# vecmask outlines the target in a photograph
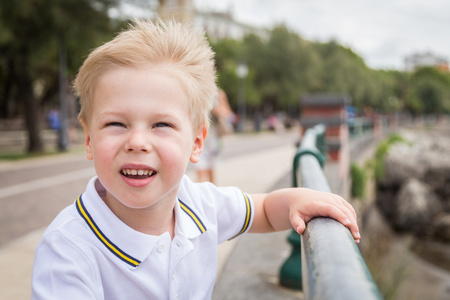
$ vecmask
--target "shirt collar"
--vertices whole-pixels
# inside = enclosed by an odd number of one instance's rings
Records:
[[[139,266],[150,254],[161,238],[169,234],[166,233],[160,236],[155,236],[144,234],[133,229],[121,221],[109,208],[100,197],[95,187],[98,178],[94,177],[90,181],[84,194],[78,198],[75,204],[80,215],[94,234],[110,252],[129,265],[133,269]],[[179,199],[175,207],[175,234],[184,236],[189,239],[193,239],[204,233],[207,229],[203,221],[205,219],[199,210],[193,209],[189,198],[185,202]]]
[[[178,198],[178,205],[175,206],[176,222],[176,232],[184,236],[189,239],[193,239],[206,232],[207,228],[202,220],[206,219],[201,215],[199,211],[194,210],[190,205]]]

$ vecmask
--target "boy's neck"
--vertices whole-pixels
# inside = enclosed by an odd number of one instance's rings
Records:
[[[145,234],[158,236],[168,232],[173,240],[174,237],[175,227],[175,208],[176,200],[157,207],[158,208],[138,209],[133,209],[125,206],[116,200],[112,200],[113,196],[107,193],[101,197],[104,202],[119,219],[127,225],[137,231]]]
[[[172,239],[174,238],[175,226],[175,211],[173,207],[168,214],[166,211],[158,210],[135,210],[131,214],[121,211],[117,213],[113,211],[119,219],[120,219],[127,225],[137,231],[146,234],[155,236],[159,236],[167,232],[169,233]]]

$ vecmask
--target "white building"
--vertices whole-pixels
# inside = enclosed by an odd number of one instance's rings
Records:
[[[417,53],[409,56],[405,58],[405,68],[407,72],[412,72],[420,67],[427,66],[432,66],[444,71],[449,71],[449,64],[447,59],[442,57],[438,57],[430,52],[424,53]]]
[[[209,37],[215,40],[228,38],[240,40],[246,35],[252,33],[264,38],[268,35],[267,30],[259,28],[254,27],[246,24],[240,23],[233,19],[233,17],[230,12],[202,12],[196,11],[194,19],[194,23],[197,28],[201,28],[205,30]]]
[[[195,8],[192,0],[165,0],[160,2],[158,10],[158,14],[160,18],[174,18],[193,23],[195,27],[203,29],[211,39],[215,40],[227,38],[236,39],[241,39],[247,34],[252,33],[264,38],[268,36],[267,30],[255,27],[235,21],[230,12],[219,12],[205,11]]]

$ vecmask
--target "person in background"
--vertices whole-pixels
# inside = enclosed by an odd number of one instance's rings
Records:
[[[200,158],[199,162],[193,165],[196,171],[197,182],[208,182],[215,183],[215,169],[217,165],[218,158],[223,146],[222,141],[222,137],[233,132],[234,114],[231,109],[225,92],[220,88],[217,95],[213,100],[213,107],[211,111],[211,123]]]
[[[59,110],[55,109],[57,108],[53,108],[48,112],[47,119],[48,123],[50,128],[55,131],[57,131],[59,130],[61,126],[60,115]]]

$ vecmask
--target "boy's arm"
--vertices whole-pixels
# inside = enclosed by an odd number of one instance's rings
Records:
[[[285,230],[293,227],[301,235],[305,228],[305,223],[315,217],[321,216],[333,218],[349,228],[356,242],[359,243],[360,238],[359,229],[356,220],[356,214],[352,206],[341,197],[335,194],[324,192],[320,192],[304,188],[288,188],[274,191],[268,194],[255,194],[251,195],[254,203],[254,220],[250,232],[259,233]]]

